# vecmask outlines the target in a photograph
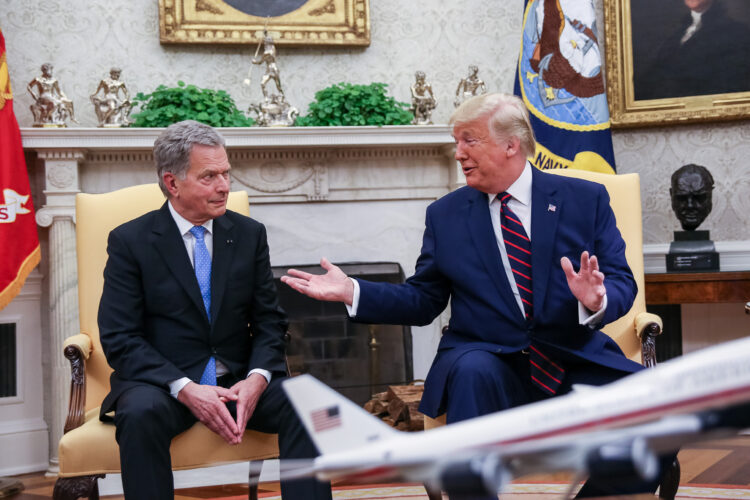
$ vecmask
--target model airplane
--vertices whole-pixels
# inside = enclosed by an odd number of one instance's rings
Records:
[[[282,464],[282,477],[299,477],[313,474],[324,480],[343,478],[364,481],[399,480],[424,483],[434,491],[445,491],[452,495],[485,495],[499,492],[514,477],[531,473],[573,470],[581,475],[596,474],[625,480],[638,476],[649,481],[660,473],[658,455],[677,450],[682,443],[750,427],[750,338],[722,344],[683,356],[600,387],[579,387],[569,394],[424,432],[406,433],[395,430],[311,376],[303,375],[284,382],[284,387],[295,409],[321,453],[319,457],[306,463]]]

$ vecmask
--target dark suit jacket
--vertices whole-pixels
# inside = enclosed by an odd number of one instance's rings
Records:
[[[133,385],[148,384],[168,389],[168,382],[184,377],[198,381],[211,355],[222,361],[236,378],[244,379],[250,369],[261,368],[274,372],[285,373],[283,337],[287,326],[286,316],[279,306],[271,269],[265,227],[254,220],[231,211],[214,220],[211,292],[211,323],[207,316],[196,277],[181,236],[165,202],[161,208],[117,227],[109,234],[107,263],[104,273],[104,285],[98,316],[101,342],[109,364],[114,370],[110,380],[112,389],[101,406],[101,416],[112,410],[120,394]]]
[[[638,290],[624,256],[625,244],[616,226],[607,191],[600,184],[544,173],[533,167],[531,228],[534,319],[527,323],[516,301],[505,272],[492,227],[486,194],[465,186],[428,206],[421,254],[417,262],[415,274],[402,285],[390,285],[359,280],[361,294],[356,321],[420,325],[429,324],[451,302],[451,318],[427,378],[420,410],[432,417],[442,413],[445,381],[453,362],[468,350],[479,349],[499,353],[512,353],[527,347],[532,338],[561,360],[593,362],[626,372],[637,371],[641,366],[627,359],[608,335],[579,324],[577,301],[570,291],[560,264],[561,257],[568,256],[578,270],[582,251],[587,250],[597,256],[601,270],[605,275],[608,303],[603,323],[613,322],[629,310]]]
[[[701,17],[701,26],[692,37],[683,44],[679,43],[686,30],[692,23],[692,18],[689,13],[683,18],[679,28],[664,40],[658,49],[655,65],[635,83],[635,99],[648,99],[691,96],[750,91],[750,27],[732,19],[720,1],[716,1]]]

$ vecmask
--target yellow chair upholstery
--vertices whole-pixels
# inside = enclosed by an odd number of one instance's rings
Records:
[[[69,412],[64,435],[59,444],[59,478],[53,494],[54,498],[78,498],[84,480],[92,483],[92,497],[96,488],[93,477],[120,472],[119,453],[113,424],[100,422],[98,416],[101,401],[109,391],[109,377],[111,372],[101,347],[97,322],[98,307],[103,286],[103,272],[107,258],[106,247],[109,232],[119,225],[161,206],[165,199],[157,183],[130,187],[104,194],[77,194],[76,200],[79,312],[81,333],[66,340],[65,355],[72,361],[73,377]],[[265,459],[279,456],[276,435],[247,430],[240,446],[230,446],[200,422],[172,440],[171,450],[173,470],[188,469],[241,461]],[[229,193],[228,208],[249,216],[248,194],[241,191]],[[70,478],[81,478],[77,482]]]

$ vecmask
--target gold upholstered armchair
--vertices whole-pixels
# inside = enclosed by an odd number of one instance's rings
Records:
[[[59,444],[59,476],[54,487],[53,498],[57,500],[72,500],[82,497],[98,499],[97,479],[107,474],[120,472],[119,454],[114,424],[99,422],[99,406],[109,390],[109,377],[111,372],[102,350],[97,323],[97,313],[103,286],[103,272],[107,257],[106,250],[108,234],[116,226],[161,206],[165,199],[156,183],[131,187],[104,194],[77,194],[76,201],[78,280],[80,333],[66,340],[63,354],[70,360],[72,371],[71,390],[69,408],[63,436]],[[247,430],[240,445],[231,446],[201,423],[195,425],[175,438],[171,444],[172,467],[176,471],[229,463],[278,457],[277,435]],[[228,208],[246,215],[250,213],[246,192],[233,192],[229,194]],[[257,499],[257,486],[251,487],[249,499]]]
[[[638,293],[629,312],[618,320],[604,327],[603,331],[615,340],[628,358],[641,363],[647,367],[656,365],[655,350],[655,337],[661,334],[662,322],[660,317],[646,312],[644,263],[643,252],[640,183],[638,174],[611,175],[578,170],[550,170],[555,174],[579,178],[600,183],[605,186],[610,196],[610,203],[616,218],[617,225],[626,243],[626,258],[638,286]]]
[[[638,174],[611,175],[571,169],[572,170],[550,170],[551,173],[597,182],[605,186],[610,196],[610,203],[616,218],[617,225],[626,243],[626,257],[638,287],[638,292],[631,309],[627,314],[616,321],[603,327],[603,331],[615,340],[628,358],[650,367],[656,365],[655,350],[655,338],[662,332],[662,322],[659,316],[646,312],[644,264],[642,246],[642,228],[640,182]],[[679,482],[679,464],[676,462],[662,482],[660,490],[660,498],[674,498]],[[425,417],[425,430],[445,424],[445,415],[435,419]],[[430,500],[440,498],[439,493],[430,492]]]

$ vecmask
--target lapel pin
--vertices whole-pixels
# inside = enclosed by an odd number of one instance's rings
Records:
[[[556,206],[552,204],[549,204],[547,210],[550,212],[555,212],[556,210]]]

